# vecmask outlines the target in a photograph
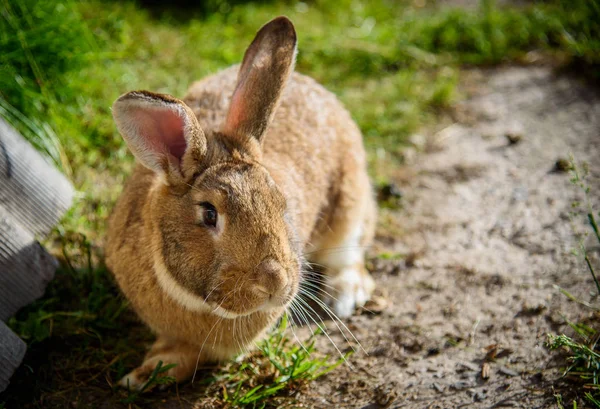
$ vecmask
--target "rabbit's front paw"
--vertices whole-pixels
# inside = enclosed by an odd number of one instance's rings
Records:
[[[358,267],[349,267],[342,269],[337,275],[326,275],[323,296],[325,300],[339,318],[344,318],[352,315],[356,307],[362,307],[370,298],[375,286],[374,281],[368,272],[363,266]]]
[[[119,382],[119,386],[135,391],[150,390],[157,386],[159,389],[163,389],[173,382],[171,380],[179,381],[178,376],[177,366],[169,368],[167,367],[170,363],[162,361],[167,357],[156,356],[144,361],[143,364],[122,378]],[[151,376],[157,370],[155,378]],[[159,362],[162,362],[160,367],[158,367]]]
[[[196,347],[187,344],[176,342],[170,342],[159,338],[154,344],[146,356],[143,363],[137,368],[125,376],[119,381],[119,385],[125,388],[138,391],[145,390],[149,390],[157,386],[162,390],[174,382],[179,382],[189,379],[194,373],[198,356],[198,351]]]

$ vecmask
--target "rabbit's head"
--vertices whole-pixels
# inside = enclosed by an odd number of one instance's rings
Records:
[[[113,114],[120,132],[138,161],[156,174],[154,185],[143,202],[146,229],[150,229],[152,240],[147,247],[153,252],[154,270],[161,287],[173,298],[188,308],[209,311],[224,317],[246,315],[255,311],[282,308],[289,303],[298,291],[301,267],[301,255],[287,209],[286,199],[269,173],[261,164],[261,143],[285,85],[293,69],[296,49],[296,35],[292,24],[286,17],[279,17],[263,27],[247,50],[242,63],[226,120],[221,130],[204,132],[190,108],[181,101],[170,96],[141,91],[131,92],[120,97],[113,105]]]

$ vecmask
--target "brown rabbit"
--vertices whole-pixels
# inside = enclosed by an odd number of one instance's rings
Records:
[[[307,259],[325,267],[324,278],[332,308],[342,318],[367,301],[375,285],[364,266],[364,249],[372,241],[376,210],[366,169],[366,161],[360,131],[336,97],[307,76],[292,73],[296,54],[296,35],[292,22],[281,16],[263,26],[246,52],[241,66],[232,67],[194,84],[183,102],[170,96],[141,91],[124,94],[112,106],[117,127],[139,163],[115,207],[109,223],[105,261],[138,315],[158,336],[141,366],[122,379],[121,384],[140,388],[159,362],[178,364],[167,372],[179,381],[192,377],[198,363],[229,359],[250,346],[276,322],[299,291]]]

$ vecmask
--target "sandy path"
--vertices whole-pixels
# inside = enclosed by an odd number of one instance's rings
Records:
[[[458,122],[434,136],[434,151],[419,156],[409,170],[412,176],[397,181],[404,194],[402,210],[387,215],[404,234],[400,237],[390,234],[389,227],[379,233],[378,250],[403,253],[419,252],[420,257],[408,267],[401,261],[377,262],[374,275],[379,286],[387,291],[390,305],[382,314],[353,316],[349,324],[370,355],[358,354],[352,358],[353,369],[345,367],[314,383],[311,392],[303,398],[310,407],[379,407],[386,402],[394,408],[515,407],[555,407],[550,385],[558,376],[557,364],[543,346],[547,333],[568,332],[564,317],[574,321],[589,317],[591,312],[568,300],[553,285],[558,285],[586,300],[592,299],[592,279],[571,251],[576,245],[572,230],[585,228],[583,218],[570,222],[571,203],[582,198],[582,192],[570,183],[568,174],[553,171],[556,160],[573,153],[578,160],[589,162],[594,203],[600,204],[600,97],[577,80],[553,74],[549,68],[511,68],[470,72],[463,88],[472,96],[457,108]],[[489,363],[489,380],[481,379],[481,367],[489,350],[497,352],[496,360]],[[516,130],[523,136],[519,143],[509,144],[504,133]],[[591,240],[593,260],[599,265],[598,248]],[[334,354],[334,350],[322,339],[322,349]],[[343,345],[339,333],[334,337]]]

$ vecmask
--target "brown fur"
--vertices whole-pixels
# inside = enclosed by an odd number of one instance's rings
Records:
[[[178,159],[178,146],[160,156],[165,162],[158,167],[149,166],[155,157],[135,145],[138,140],[124,136],[144,166],[137,166],[116,206],[109,223],[105,260],[137,313],[159,337],[142,366],[126,378],[135,385],[142,383],[159,360],[179,363],[170,373],[181,381],[193,374],[197,358],[201,362],[227,359],[247,348],[270,327],[283,312],[291,297],[296,295],[301,278],[303,252],[316,242],[321,252],[342,242],[357,220],[362,223],[361,246],[370,245],[375,221],[375,208],[366,171],[366,162],[360,132],[346,111],[334,96],[310,78],[294,73],[287,82],[295,54],[295,34],[289,20],[280,17],[262,28],[247,52],[242,67],[232,67],[192,85],[183,103],[171,97],[148,93],[142,95],[153,103],[151,112],[170,118],[173,111],[184,118],[187,151]],[[172,279],[213,308],[219,307],[238,316],[231,320],[207,311],[190,309],[164,291],[157,278],[156,259],[161,261]],[[198,224],[200,202],[213,203],[227,227],[216,235]],[[129,106],[125,95],[115,105],[115,118],[122,122],[137,114],[138,105]],[[243,97],[247,105],[229,107],[232,99]],[[250,71],[255,64],[265,72]],[[146,110],[145,99],[139,109]],[[183,136],[174,133],[174,141]]]

